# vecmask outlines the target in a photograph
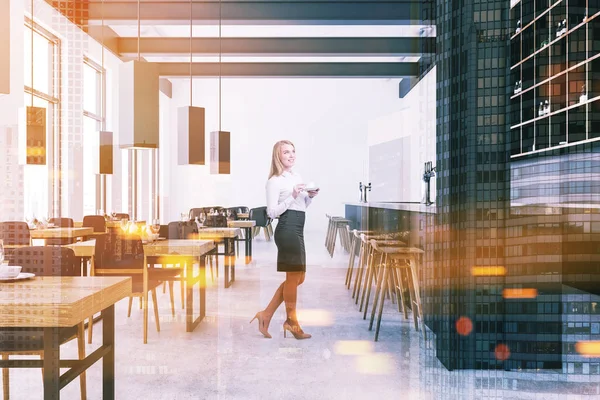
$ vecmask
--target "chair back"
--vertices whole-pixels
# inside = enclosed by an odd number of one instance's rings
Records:
[[[168,234],[167,239],[187,239],[192,233],[197,233],[197,229],[192,223],[175,221],[168,224]]]
[[[204,225],[208,227],[227,227],[227,217],[222,215],[207,215],[205,222],[204,220]]]
[[[31,246],[27,247],[14,249],[11,257],[10,264],[22,266],[22,272],[26,272],[33,273],[37,276],[81,276],[79,260],[76,257],[73,250],[65,247],[51,246]]]
[[[104,217],[99,215],[90,215],[88,216],[84,216],[82,224],[83,227],[90,227],[94,229],[94,232],[106,232],[106,222]]]
[[[54,225],[55,227],[68,228],[72,228],[74,225],[73,219],[71,218],[57,217],[59,218],[50,218],[49,223]]]
[[[5,245],[30,245],[31,241],[30,232],[29,227],[26,222],[18,221],[10,221],[6,222],[0,222],[0,237]]]
[[[269,219],[267,215],[267,207],[265,206],[263,207],[259,207],[250,209],[249,214],[249,219],[255,221],[257,227],[265,227],[269,224]]]
[[[239,207],[234,207],[237,211],[237,213],[249,213],[249,208],[246,206],[237,206]]]
[[[125,213],[115,213],[115,217],[117,220],[121,220],[125,219],[126,220],[130,220],[130,218],[129,214]]]
[[[160,225],[159,232],[159,237],[169,239],[169,225]]]
[[[238,218],[238,207],[230,207],[226,209],[226,216],[228,211],[230,214],[230,218],[233,220],[237,220]]]
[[[142,241],[140,235],[124,233],[116,229],[109,231],[106,235],[102,235],[96,239],[95,258],[95,267],[97,274],[104,275],[110,275],[110,271],[106,270],[114,270],[117,274],[119,269],[138,269],[142,270],[144,266],[144,253]]]

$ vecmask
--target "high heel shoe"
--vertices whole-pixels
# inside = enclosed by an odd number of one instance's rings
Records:
[[[287,321],[283,324],[284,334],[284,338],[286,338],[286,331],[288,331],[298,340],[311,338],[312,337],[310,334],[304,333],[300,327],[297,323],[293,325]]]
[[[260,333],[262,333],[265,338],[272,338],[272,336],[268,333],[267,328],[266,328],[264,323],[263,312],[261,311],[262,312],[257,312],[255,316],[251,319],[250,323],[252,323],[256,318],[258,321],[259,329]]]

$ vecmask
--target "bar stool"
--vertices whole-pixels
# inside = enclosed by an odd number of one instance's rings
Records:
[[[420,297],[420,291],[418,273],[418,257],[424,252],[420,249],[412,247],[384,247],[375,240],[371,240],[371,245],[375,252],[380,254],[381,263],[376,267],[379,271],[377,274],[377,284],[369,327],[372,331],[377,306],[379,308],[374,341],[378,340],[385,297],[382,291],[389,287],[395,294],[398,301],[398,306],[399,312],[401,302],[405,319],[409,319],[404,298],[404,283],[402,277],[402,272],[405,271],[409,274],[407,280],[408,288],[408,293],[412,310],[415,329],[419,331],[418,317],[422,322],[422,330],[425,341],[427,338],[426,331],[423,322],[422,305]],[[367,295],[367,307],[370,293],[370,284]]]
[[[344,225],[348,225],[351,221],[342,217],[331,216],[326,213],[326,217],[330,220],[329,221],[328,229],[326,237],[326,246],[331,257],[333,257],[335,249],[335,245],[339,229]],[[345,249],[348,249],[347,238],[344,237],[344,235],[340,234],[340,241],[342,245]]]
[[[387,246],[405,246],[406,242],[391,239],[393,234],[384,233],[368,234],[360,234],[361,245],[363,258],[362,259],[362,263],[359,263],[359,269],[356,276],[353,293],[353,298],[355,298],[355,304],[357,304],[362,290],[363,294],[362,298],[364,298],[364,291],[366,287],[369,275],[378,274],[374,267],[374,256],[375,258],[374,249],[371,242],[372,241],[379,243],[383,243]],[[361,306],[359,311],[362,311],[363,302],[361,299]],[[389,293],[386,288],[386,293],[390,298]]]

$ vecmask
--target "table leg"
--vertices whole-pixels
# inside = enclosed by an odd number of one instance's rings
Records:
[[[186,332],[192,332],[198,324],[202,321],[206,314],[206,256],[204,255],[200,257],[199,264],[199,274],[194,277],[193,274],[193,261],[190,260],[186,262],[186,278],[185,282],[186,298]],[[194,320],[193,315],[193,286],[199,282],[200,316]]]
[[[251,228],[247,227],[245,229],[244,227],[245,233],[245,246],[246,264],[249,264],[252,260],[252,245]]]
[[[200,286],[199,290],[200,302],[200,313],[199,322],[205,317],[206,313],[206,256],[204,255],[200,257],[200,268],[199,272]]]
[[[185,263],[186,273],[185,285],[186,297],[186,332],[191,332],[193,329],[193,284],[193,264],[188,259]]]
[[[102,326],[103,332],[103,346],[109,348],[108,353],[104,355],[102,362],[103,394],[103,400],[114,400],[115,396],[115,340],[114,305],[112,305],[101,311],[101,314],[103,322]]]
[[[44,394],[44,400],[58,400],[60,397],[60,369],[59,365],[60,361],[60,353],[59,328],[44,328],[44,334],[43,338],[44,342],[43,372]]]
[[[225,265],[225,276],[224,287],[226,288],[230,287],[235,280],[235,259],[231,256],[231,252],[234,248],[234,242],[235,238],[225,238],[224,243]],[[231,273],[231,279],[229,278]]]

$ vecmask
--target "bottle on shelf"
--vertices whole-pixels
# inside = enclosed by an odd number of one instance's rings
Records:
[[[518,20],[516,26],[515,34],[518,34],[521,30],[521,22],[522,21]]]
[[[523,81],[519,80],[515,83],[514,94],[517,94],[521,92],[522,90],[522,82]]]
[[[538,116],[542,116],[544,115],[544,111],[543,102],[540,102],[538,110]]]
[[[579,98],[579,102],[582,103],[587,101],[588,100],[588,96],[586,92],[586,85],[584,84],[581,89],[581,94]]]
[[[544,115],[549,114],[550,112],[550,108],[549,101],[547,100],[545,100],[544,105]]]

